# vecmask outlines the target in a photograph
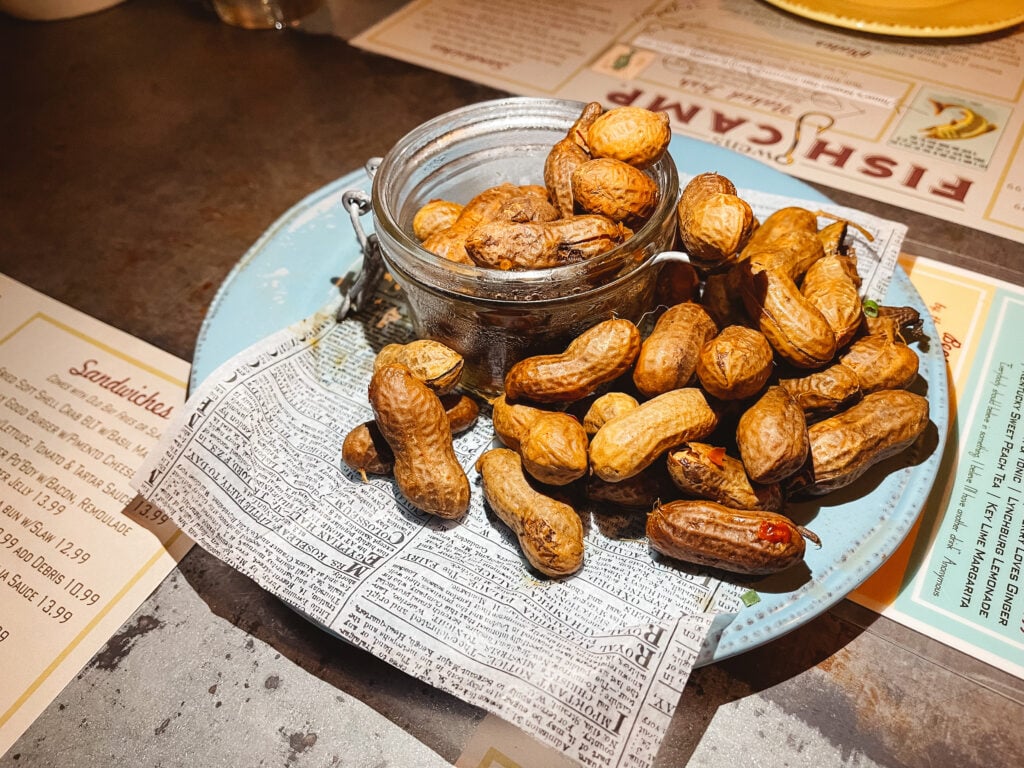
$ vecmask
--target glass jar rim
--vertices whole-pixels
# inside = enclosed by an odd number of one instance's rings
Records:
[[[538,127],[538,120],[544,120],[554,128],[556,121],[568,128],[578,117],[585,104],[579,101],[539,97],[507,97],[463,106],[436,116],[418,125],[395,143],[381,161],[374,175],[371,193],[371,204],[378,237],[383,236],[411,256],[411,263],[426,270],[443,270],[450,279],[472,281],[474,292],[501,294],[513,289],[517,293],[534,288],[539,289],[556,284],[578,284],[594,272],[609,271],[614,273],[613,283],[650,261],[656,254],[652,251],[637,259],[637,251],[659,234],[667,218],[674,215],[679,196],[678,175],[674,161],[668,151],[653,167],[659,178],[659,200],[652,215],[627,240],[604,253],[589,259],[549,268],[525,270],[505,270],[455,262],[425,250],[417,239],[398,222],[396,213],[384,198],[386,181],[404,164],[436,144],[444,145],[456,142],[465,137],[472,125],[480,134],[487,125],[511,127]],[[388,248],[383,248],[386,261]]]

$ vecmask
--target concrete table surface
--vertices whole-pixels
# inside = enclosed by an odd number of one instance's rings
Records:
[[[200,3],[183,0],[130,0],[105,12],[61,22],[33,23],[0,17],[0,272],[183,358],[190,360],[201,322],[216,289],[246,249],[291,204],[385,150],[413,126],[442,111],[502,94],[475,84],[354,49],[337,36],[240,30],[225,26]],[[0,766],[429,766],[455,763],[484,713],[318,631],[240,575],[196,547],[0,760]],[[1024,682],[845,601],[805,626],[761,648],[694,672],[658,758],[657,766],[1007,766],[1024,764]],[[1021,245],[823,187],[835,201],[908,222],[911,241],[945,249],[925,254],[1024,284]]]

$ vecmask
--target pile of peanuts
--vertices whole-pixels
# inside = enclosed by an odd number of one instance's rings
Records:
[[[519,186],[507,183],[483,190],[464,205],[448,200],[433,200],[425,204],[413,218],[413,233],[427,251],[456,262],[503,270],[543,269],[592,258],[621,244],[648,219],[657,206],[659,192],[656,182],[644,171],[664,156],[671,138],[667,114],[634,107],[622,107],[604,112],[599,103],[588,103],[565,137],[551,148],[544,165],[544,185]]]
[[[709,172],[691,180],[678,203],[679,237],[695,271],[686,295],[651,310],[656,320],[646,337],[633,321],[612,317],[596,322],[559,353],[525,358],[508,370],[502,393],[491,402],[494,432],[504,447],[487,450],[476,463],[486,503],[516,535],[528,563],[550,578],[576,573],[584,560],[584,529],[575,498],[621,511],[646,513],[646,533],[652,549],[670,558],[740,574],[757,575],[778,572],[804,560],[805,540],[818,538],[784,514],[789,499],[824,494],[851,484],[875,464],[912,446],[929,424],[928,399],[908,390],[918,376],[918,356],[904,340],[921,322],[914,308],[865,307],[860,296],[855,254],[845,245],[848,221],[833,221],[819,229],[817,212],[785,207],[759,223],[728,178]],[[380,350],[368,392],[374,419],[350,432],[343,446],[344,462],[361,473],[392,473],[400,491],[417,509],[446,518],[460,518],[469,509],[470,483],[453,450],[453,434],[475,423],[480,408],[467,395],[452,394],[463,367],[460,355],[436,341],[420,340]],[[573,171],[566,201],[563,175],[547,178],[548,201],[563,210],[577,211],[579,186]],[[580,120],[589,124],[589,148],[579,168],[591,163],[601,114],[584,111]],[[629,124],[653,125],[653,119],[630,117]],[[475,233],[461,247],[475,252]],[[563,142],[573,142],[580,129],[576,126]]]

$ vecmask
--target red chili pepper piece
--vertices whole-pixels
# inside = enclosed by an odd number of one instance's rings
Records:
[[[789,543],[793,537],[788,527],[776,525],[775,523],[765,520],[760,523],[757,533],[759,539],[775,543]]]

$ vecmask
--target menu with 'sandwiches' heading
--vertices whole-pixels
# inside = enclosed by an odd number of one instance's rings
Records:
[[[129,481],[184,401],[188,364],[0,274],[0,676],[0,754],[9,747],[161,581],[193,544],[166,515],[135,496]]]

